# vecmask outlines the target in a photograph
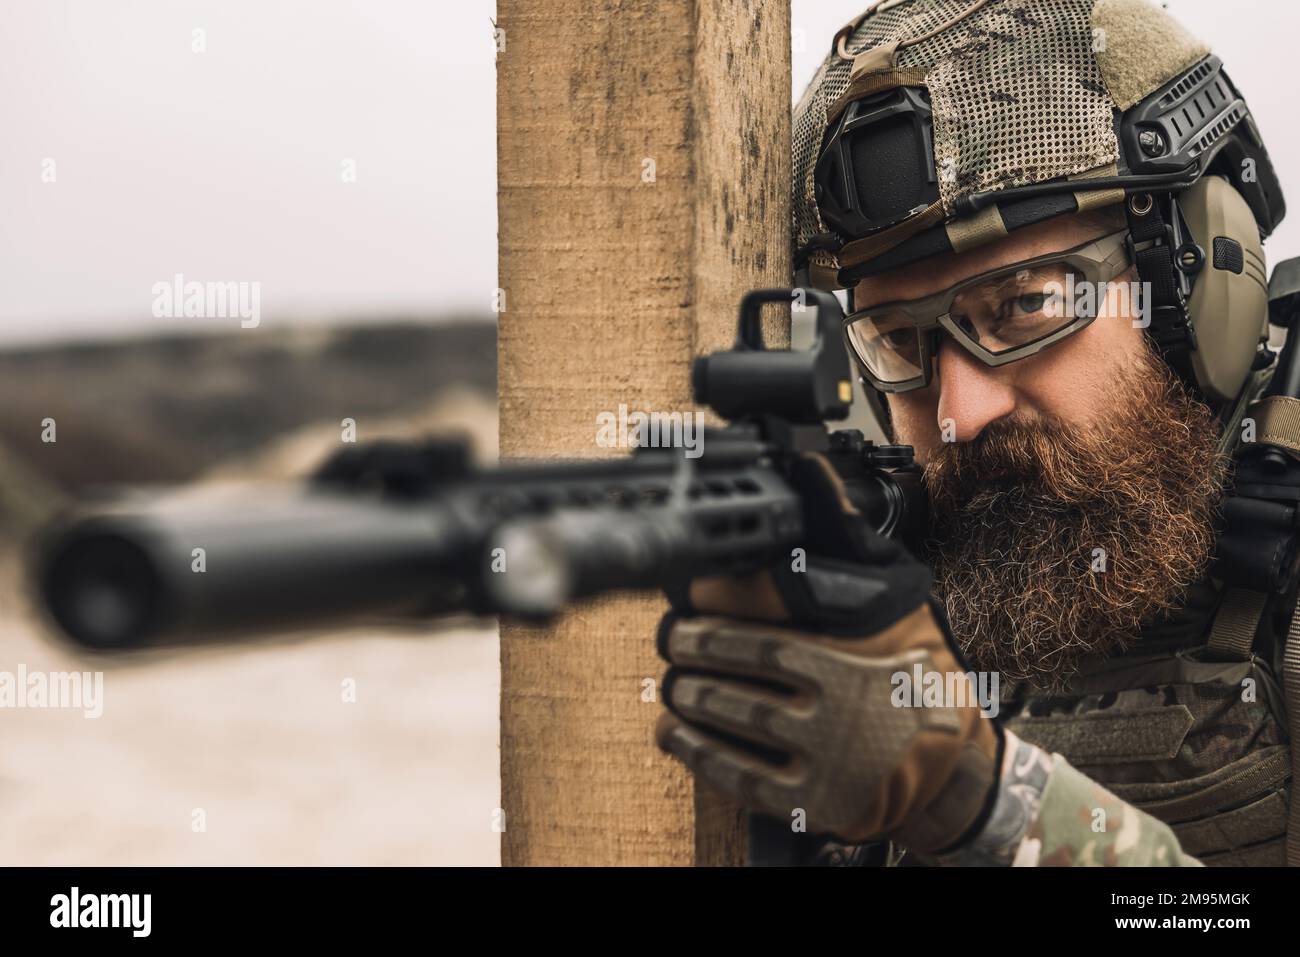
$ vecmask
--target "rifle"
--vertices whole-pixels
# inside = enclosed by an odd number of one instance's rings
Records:
[[[134,498],[77,512],[54,523],[40,539],[35,562],[35,586],[52,620],[75,641],[102,652],[317,625],[376,615],[499,614],[544,621],[578,599],[623,589],[668,589],[700,576],[751,573],[806,547],[803,503],[787,476],[797,457],[813,451],[825,455],[843,481],[850,499],[878,532],[914,544],[924,524],[925,492],[909,446],[875,445],[856,430],[829,432],[823,423],[847,418],[852,397],[839,302],[829,293],[808,289],[762,289],[743,296],[734,348],[696,359],[692,372],[693,397],[730,423],[702,431],[702,452],[693,460],[682,449],[640,448],[622,459],[509,464],[489,469],[471,467],[464,443],[436,439],[414,444],[381,442],[349,447],[331,456],[306,482],[240,496],[180,493],[153,502]],[[817,306],[816,336],[809,350],[768,350],[758,322],[762,305],[797,302]],[[788,859],[789,827],[754,820],[751,857]]]

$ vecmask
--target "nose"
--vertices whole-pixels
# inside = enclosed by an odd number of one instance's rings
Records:
[[[1007,367],[997,368],[986,366],[946,335],[942,339],[937,358],[936,379],[940,391],[937,411],[939,428],[945,440],[963,442],[973,440],[988,425],[1012,413],[1016,406],[1016,392]]]

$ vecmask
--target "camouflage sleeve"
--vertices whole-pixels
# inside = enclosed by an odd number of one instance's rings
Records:
[[[1052,754],[1052,765],[1037,813],[1020,843],[1012,862],[1014,866],[1202,866],[1196,859],[1186,854],[1169,826],[1120,799],[1070,765],[1058,754]]]
[[[1031,744],[1020,739],[1011,731],[1003,728],[1004,746],[996,796],[988,818],[979,834],[965,846],[935,859],[937,863],[943,866],[1011,866],[1022,842],[1039,813],[1043,797],[1053,766],[1053,756]]]
[[[1168,826],[1131,806],[1077,770],[1058,754],[1050,754],[1004,730],[1006,740],[997,796],[989,818],[980,834],[967,846],[937,859],[938,864],[951,866],[1200,866],[1198,861],[1185,854]]]

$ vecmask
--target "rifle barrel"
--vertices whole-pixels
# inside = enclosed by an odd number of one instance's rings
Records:
[[[105,650],[167,642],[177,637],[278,628],[303,628],[366,614],[411,614],[429,601],[437,581],[464,543],[448,512],[426,502],[416,506],[318,491],[307,488],[250,491],[236,498],[179,496],[137,506],[123,505],[73,517],[59,524],[41,543],[36,585],[52,618],[74,641]]]

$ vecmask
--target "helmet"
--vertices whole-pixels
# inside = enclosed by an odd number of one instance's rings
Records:
[[[1281,188],[1251,113],[1215,55],[1148,0],[881,0],[841,29],[831,50],[796,108],[793,126],[793,228],[796,268],[807,267],[809,283],[833,290],[929,256],[968,249],[1053,217],[1085,210],[1111,210],[1120,229],[1127,227],[1131,258],[1143,283],[1149,283],[1150,336],[1168,363],[1214,405],[1238,395],[1267,336],[1267,277],[1261,242],[1285,215]]]

